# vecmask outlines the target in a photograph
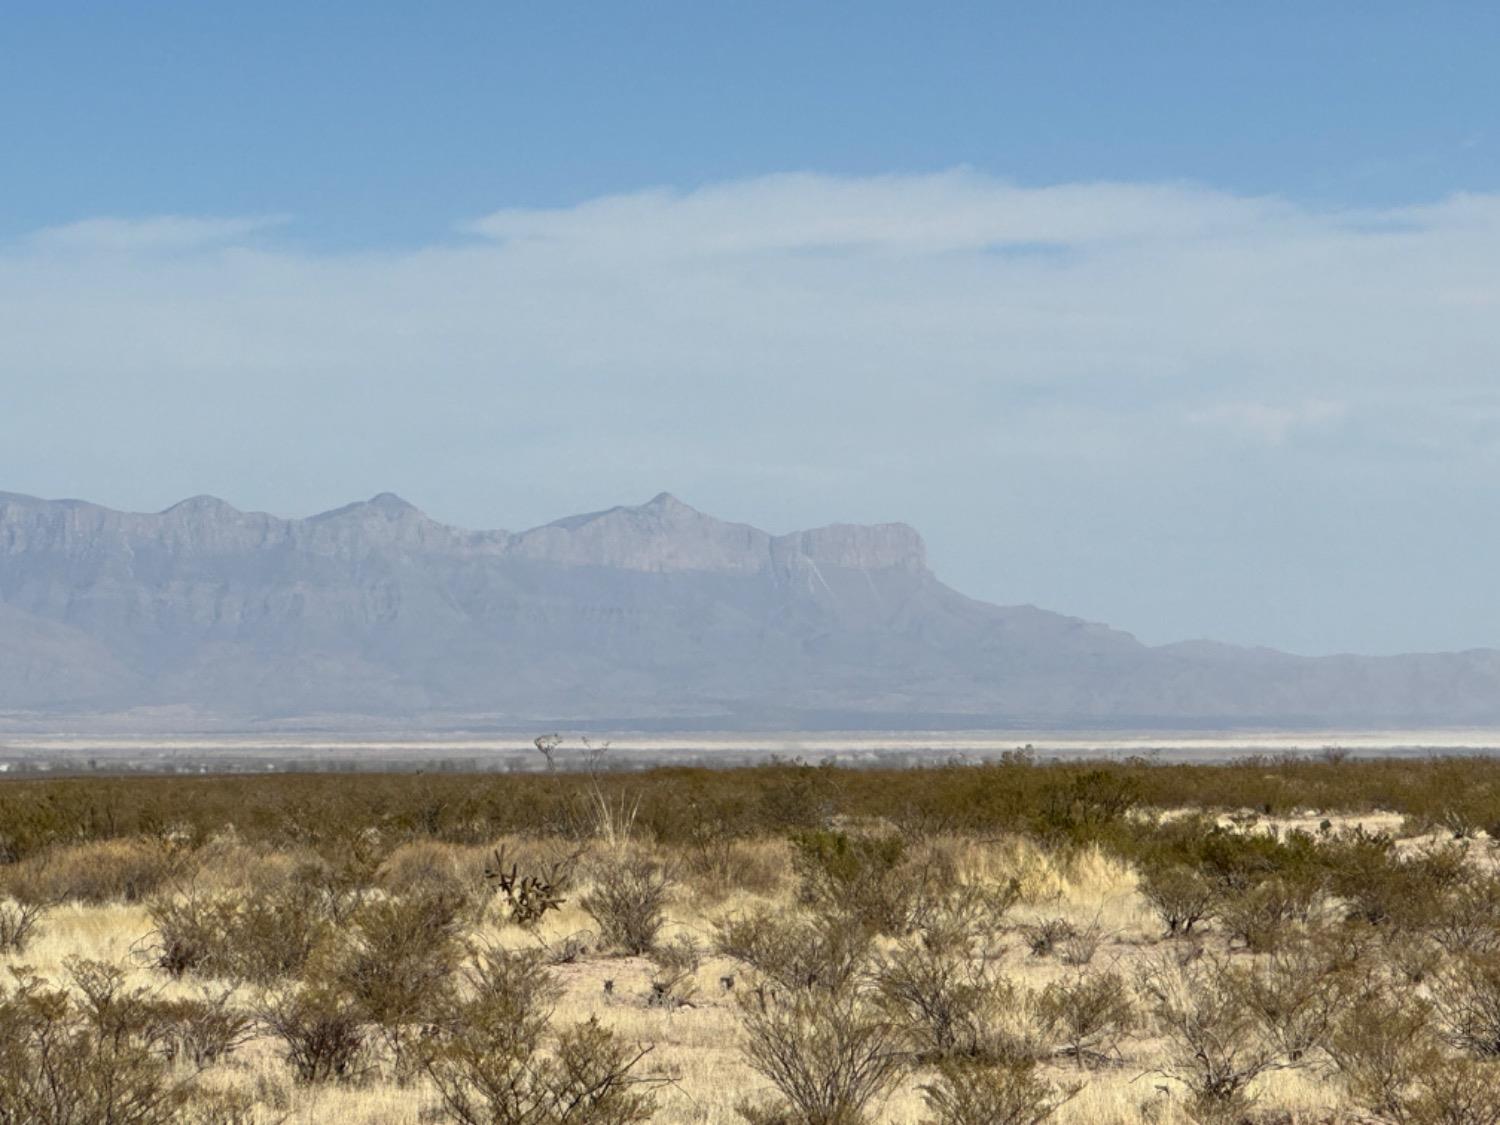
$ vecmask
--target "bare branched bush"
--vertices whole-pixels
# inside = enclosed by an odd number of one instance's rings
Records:
[[[1288,880],[1272,877],[1241,892],[1220,896],[1215,913],[1230,938],[1240,942],[1251,952],[1264,953],[1273,951],[1285,940],[1299,922],[1308,922],[1315,910],[1320,889],[1307,880]]]
[[[986,957],[998,952],[997,937],[1005,928],[1007,915],[1021,897],[1021,882],[1013,878],[996,885],[954,881],[945,888],[945,893],[931,896],[931,904],[916,921],[916,927],[923,943],[933,948],[967,951],[973,955]]]
[[[0,954],[24,952],[25,948],[38,934],[40,921],[48,908],[42,902],[0,901]]]
[[[741,962],[784,990],[819,989],[841,991],[863,970],[871,949],[870,932],[852,920],[839,915],[808,918],[765,910],[721,920],[715,931],[715,951]]]
[[[67,976],[78,994],[75,1002],[77,1013],[91,1029],[101,1044],[122,1047],[134,1039],[153,1047],[161,1031],[160,1011],[155,1004],[153,991],[145,986],[126,987],[124,969],[109,962],[75,957],[67,960],[64,965]]]
[[[1284,1063],[1289,1066],[1305,1064],[1326,1047],[1340,1012],[1350,1003],[1361,983],[1359,954],[1336,941],[1317,936],[1284,945],[1273,954],[1238,965],[1231,977],[1249,1011],[1254,1015],[1268,1041],[1277,1048]]]
[[[1377,1116],[1391,1116],[1397,1112],[1415,1072],[1428,1065],[1436,1057],[1437,1043],[1431,1032],[1430,1007],[1414,997],[1388,996],[1376,990],[1367,992],[1342,1012],[1329,1040],[1328,1051],[1349,1094],[1358,1105]]]
[[[289,884],[264,890],[253,889],[242,895],[224,892],[210,893],[192,887],[182,894],[160,897],[149,903],[148,912],[154,928],[146,947],[155,964],[174,977],[190,973],[267,983],[299,973],[332,922],[320,912],[317,897],[305,885]]]
[[[190,1081],[175,1076],[165,1058],[155,1048],[159,1023],[148,996],[122,987],[119,977],[97,963],[77,962],[70,975],[94,992],[78,1002],[64,990],[50,987],[26,969],[13,972],[11,981],[0,985],[0,1125],[76,1125],[96,1122],[126,1125],[167,1125],[181,1120],[196,1097]]]
[[[366,1071],[367,1038],[361,1012],[353,1000],[325,982],[281,987],[266,994],[258,1005],[257,1013],[262,1026],[281,1042],[284,1057],[300,1082],[349,1081],[361,1077]]]
[[[1398,1125],[1500,1125],[1500,1062],[1450,1059],[1424,1069],[1414,1081],[1414,1086],[1399,1109]]]
[[[1073,933],[1062,940],[1059,958],[1064,964],[1076,967],[1081,967],[1090,964],[1107,936],[1099,918],[1097,917],[1087,925],[1081,928],[1075,928]]]
[[[1168,866],[1147,871],[1141,881],[1141,891],[1157,913],[1170,936],[1191,934],[1195,926],[1214,915],[1220,895],[1213,884],[1200,872],[1184,866]]]
[[[162,1024],[162,1046],[169,1059],[186,1061],[198,1069],[203,1069],[230,1056],[235,1050],[249,1040],[254,1032],[254,1017],[234,1003],[235,990],[204,988],[199,997],[157,1001]]]
[[[538,936],[537,941],[546,958],[548,964],[553,965],[574,964],[595,951],[598,944],[597,936],[587,930],[581,930],[549,941]]]
[[[579,902],[594,921],[605,944],[635,955],[643,954],[652,948],[665,920],[665,909],[673,882],[661,863],[644,854],[627,854],[616,858],[602,858],[591,865],[592,888]]]
[[[773,895],[783,885],[789,866],[782,847],[769,847],[763,842],[736,838],[706,810],[701,819],[689,823],[684,860],[685,875],[692,883],[696,897],[706,902],[716,902],[737,891],[763,896]]]
[[[337,926],[342,926],[373,895],[385,858],[385,844],[375,830],[357,830],[347,827],[332,839],[321,842],[320,854],[297,865],[292,874],[291,886],[282,893],[294,898]]]
[[[651,1120],[657,1104],[649,1088],[661,1080],[635,1073],[650,1047],[627,1047],[593,1018],[557,1032],[549,1054],[507,1047],[505,1031],[482,1024],[469,1025],[462,1036],[449,1041],[433,1055],[428,1069],[448,1115],[463,1125],[621,1125]]]
[[[1500,953],[1500,876],[1485,874],[1464,880],[1443,897],[1431,922],[1430,929],[1434,941],[1451,955]]]
[[[1385,965],[1397,981],[1413,987],[1426,987],[1431,977],[1444,965],[1445,955],[1442,947],[1435,942],[1431,934],[1425,931],[1385,927],[1380,932],[1379,951]]]
[[[770,1103],[745,1103],[738,1109],[749,1122],[789,1121],[802,1125],[864,1125],[869,1104],[888,1090],[902,1072],[904,1054],[900,1036],[885,1017],[848,988],[842,991],[802,990],[781,1002],[767,1001],[764,995],[747,994],[741,1004],[746,1056],[752,1068],[771,1082],[777,1095]]]
[[[1432,975],[1430,986],[1436,1022],[1444,1037],[1455,1046],[1477,1057],[1500,1058],[1500,953],[1471,953],[1454,959]]]
[[[1028,948],[1034,957],[1048,957],[1058,952],[1060,947],[1077,936],[1078,930],[1068,919],[1058,917],[1044,919],[1025,928],[1025,932]]]
[[[927,1061],[960,1057],[1005,1060],[1033,1058],[1037,1048],[1024,1023],[1026,996],[1012,982],[959,952],[908,940],[878,959],[872,970],[875,1000],[918,1060]]]
[[[1341,1011],[1326,1048],[1351,1102],[1376,1120],[1405,1125],[1445,1121],[1443,1116],[1430,1117],[1417,1111],[1416,1104],[1430,1098],[1429,1108],[1435,1108],[1443,1093],[1432,1087],[1433,1080],[1456,1062],[1446,1056],[1433,1030],[1431,1007],[1420,998],[1383,988],[1375,981]]]
[[[1118,1057],[1118,1041],[1137,1026],[1139,1017],[1128,983],[1117,972],[1081,973],[1048,984],[1037,999],[1036,1011],[1042,1034],[1059,1044],[1063,1053],[1086,1068]]]
[[[1247,1002],[1242,980],[1226,959],[1211,953],[1186,962],[1162,955],[1145,961],[1137,975],[1138,989],[1159,1030],[1168,1042],[1167,1057],[1157,1072],[1181,1082],[1189,1091],[1191,1109],[1200,1120],[1213,1122],[1239,1120],[1255,1101],[1252,1086],[1263,1073],[1287,1065],[1280,1047],[1266,1034],[1260,1017]]]
[[[971,1061],[950,1061],[940,1065],[934,1081],[921,1086],[928,1109],[934,1115],[926,1125],[1038,1125],[1049,1118],[1079,1091],[1076,1085],[1063,1085],[1045,1080],[1035,1073],[1035,1064],[1030,1062],[978,1063]]]
[[[148,905],[148,914],[155,929],[151,935],[149,950],[155,964],[174,978],[190,972],[197,971],[215,972],[228,957],[221,936],[230,924],[229,915],[233,909],[232,901],[227,898],[189,891],[186,895],[157,898]]]
[[[656,1103],[649,1089],[660,1080],[636,1072],[650,1048],[627,1048],[592,1019],[562,1030],[549,1045],[546,1041],[552,1007],[562,992],[535,952],[514,953],[494,948],[476,951],[466,971],[471,996],[457,1005],[436,1038],[423,1047],[423,1065],[450,1118],[465,1125],[618,1125],[650,1120]]]

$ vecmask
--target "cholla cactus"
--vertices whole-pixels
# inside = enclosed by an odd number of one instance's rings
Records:
[[[526,927],[536,926],[548,911],[559,909],[567,900],[563,895],[571,880],[576,854],[549,864],[538,873],[521,875],[517,862],[512,861],[507,869],[504,847],[496,850],[485,872],[486,879],[497,886],[509,905],[511,921]]]

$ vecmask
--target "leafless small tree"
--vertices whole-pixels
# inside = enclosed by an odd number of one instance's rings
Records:
[[[557,750],[563,743],[562,737],[556,733],[540,735],[533,740],[535,748],[544,758],[549,772],[555,771],[556,767],[555,755]]]

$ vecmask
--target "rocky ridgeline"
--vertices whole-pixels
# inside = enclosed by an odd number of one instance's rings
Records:
[[[520,533],[460,530],[435,522],[395,494],[384,494],[300,521],[241,511],[217,498],[201,495],[154,514],[125,513],[78,501],[50,501],[0,493],[0,549],[10,554],[40,553],[95,558],[113,551],[222,554],[252,551],[303,550],[318,554],[368,554],[394,550],[525,559],[562,566],[608,567],[655,572],[684,570],[750,573],[797,566],[800,561],[847,568],[925,570],[925,547],[919,535],[905,524],[837,525],[780,536],[708,516],[664,492],[641,506],[623,507],[562,520]]]
[[[515,728],[570,719],[731,728],[1108,726],[1375,724],[1476,724],[1500,721],[1500,654],[1491,651],[1378,658],[1311,658],[1201,643],[1150,647],[1117,630],[1028,606],[999,607],[965,598],[930,573],[920,537],[906,525],[836,525],[779,536],[711,517],[664,493],[644,504],[575,516],[524,532],[461,530],[438,523],[391,493],[302,520],[243,512],[212,497],[193,498],[157,514],[122,513],[91,504],[0,494],[0,708],[62,715],[182,708],[239,721],[320,715],[375,716],[416,725],[472,716]]]

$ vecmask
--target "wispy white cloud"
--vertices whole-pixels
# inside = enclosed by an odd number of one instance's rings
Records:
[[[1264,520],[1220,528],[1225,557],[1190,560],[1195,573],[1253,556],[1243,537],[1294,517],[1314,522],[1322,483],[1366,490],[1341,496],[1341,511],[1430,487],[1456,505],[1494,487],[1494,430],[1461,404],[1492,392],[1500,375],[1500,196],[1469,194],[1404,209],[1329,211],[1180,184],[1084,183],[1033,188],[962,171],[850,179],[797,173],[598,199],[559,209],[501,209],[422,249],[307,253],[287,233],[266,241],[269,219],[86,219],[0,249],[1,486],[24,487],[42,471],[69,481],[119,480],[160,500],[212,488],[289,512],[392,485],[457,520],[517,524],[670,488],[730,515],[784,527],[821,518],[911,518],[932,532],[935,557],[978,592],[1091,609],[1051,589],[1068,572],[1079,522],[1115,528],[1115,538],[1170,534],[1168,497],[1215,521],[1219,496],[1234,494],[1236,513],[1263,507]]]
[[[182,216],[157,216],[132,219],[109,217],[91,218],[36,231],[29,240],[34,246],[49,250],[114,253],[193,249],[234,243],[288,221],[285,216],[210,218]]]
[[[1295,210],[1271,199],[1246,199],[1210,193],[1184,185],[1105,183],[1028,188],[958,170],[936,175],[852,179],[802,174],[777,175],[683,192],[659,190],[603,198],[565,209],[506,209],[467,225],[469,231],[512,243],[627,251],[656,257],[741,255],[826,251],[942,254],[1016,245],[1094,246],[1141,240],[1169,240],[1231,234],[1298,220]]]

